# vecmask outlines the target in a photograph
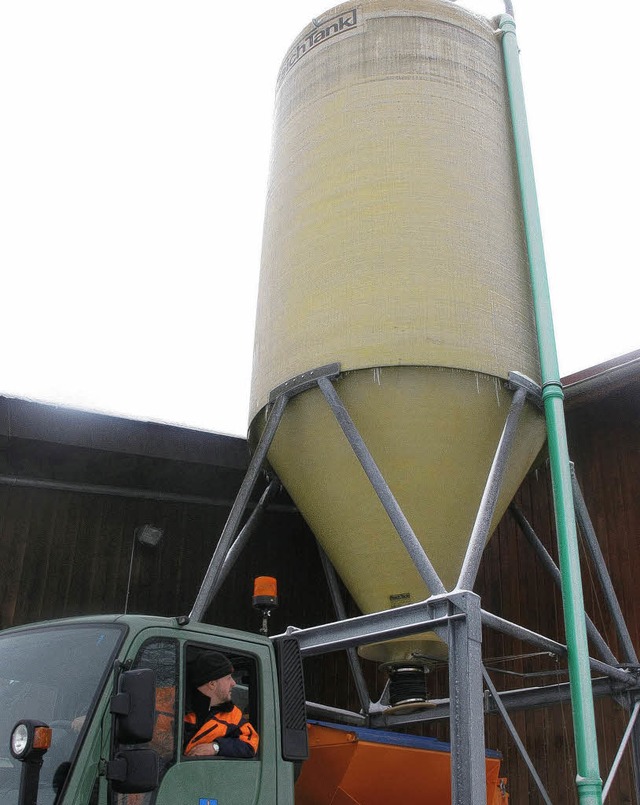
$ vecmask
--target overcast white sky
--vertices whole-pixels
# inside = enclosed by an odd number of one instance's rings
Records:
[[[224,4],[209,0],[22,0],[0,0],[0,266],[2,279],[0,393],[241,435],[246,432],[255,308],[275,76],[288,46],[310,19],[333,4],[319,0],[261,0]],[[561,368],[564,375],[640,347],[638,320],[638,188],[640,184],[637,59],[633,40],[640,27],[639,4],[603,5],[598,16],[585,0],[514,0]],[[501,0],[470,0],[463,5],[491,16],[504,10]]]

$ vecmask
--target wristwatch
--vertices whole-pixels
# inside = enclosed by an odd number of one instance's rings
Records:
[[[219,754],[219,749],[220,749],[219,745],[217,741],[214,741],[212,744],[213,748],[215,752],[215,756]]]

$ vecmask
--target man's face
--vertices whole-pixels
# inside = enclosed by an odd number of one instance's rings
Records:
[[[212,704],[222,704],[231,701],[231,690],[235,687],[236,683],[231,674],[229,674],[217,680],[210,682],[210,693]]]

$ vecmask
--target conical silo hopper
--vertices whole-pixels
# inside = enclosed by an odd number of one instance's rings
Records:
[[[539,382],[536,338],[504,76],[498,39],[490,22],[448,2],[433,0],[367,0],[335,7],[312,22],[298,37],[284,60],[278,79],[255,341],[250,435],[255,442],[265,424],[270,392],[291,377],[337,361],[343,370],[335,387],[447,590],[455,585],[487,477],[512,398],[504,380],[515,370]],[[422,600],[430,596],[318,387],[291,399],[267,457],[364,614]],[[496,525],[544,442],[542,416],[527,402],[493,519]],[[446,645],[431,634],[365,648],[364,655],[385,662],[446,658]]]

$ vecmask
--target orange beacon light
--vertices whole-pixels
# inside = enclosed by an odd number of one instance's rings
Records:
[[[277,587],[277,581],[274,577],[266,576],[255,577],[254,583],[253,600],[253,607],[262,613],[262,626],[259,633],[266,635],[268,634],[268,619],[272,611],[278,606]]]

